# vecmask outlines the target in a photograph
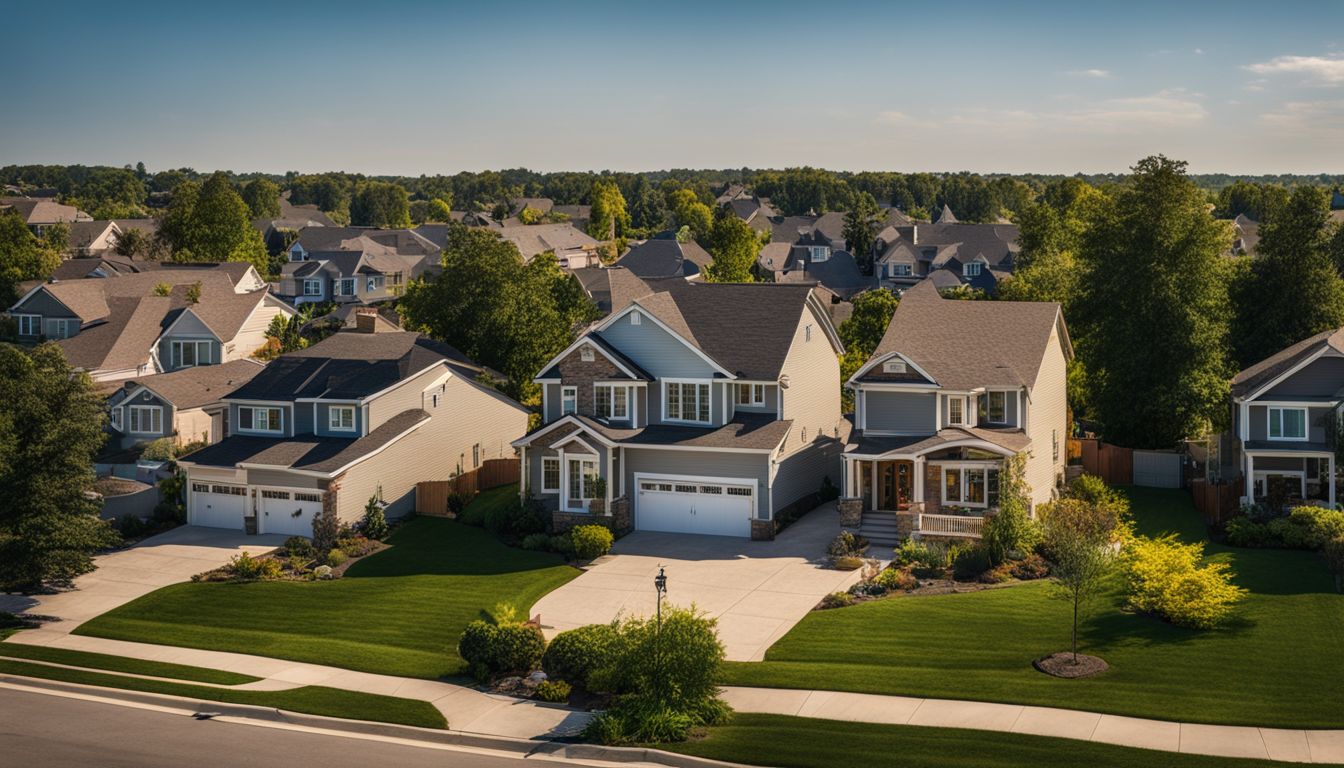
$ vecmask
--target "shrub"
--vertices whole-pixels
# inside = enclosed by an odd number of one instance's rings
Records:
[[[606,554],[611,548],[613,541],[613,536],[610,530],[604,526],[598,525],[581,525],[573,528],[570,532],[575,557],[580,560],[591,560]]]
[[[1004,505],[997,513],[985,519],[982,540],[990,558],[995,563],[1003,563],[1031,552],[1040,541],[1039,527],[1030,517],[1024,505]]]
[[[569,558],[574,557],[574,550],[573,541],[568,532],[550,536],[550,549]]]
[[[1344,512],[1316,506],[1302,506],[1291,509],[1287,521],[1303,530],[1306,548],[1319,549],[1329,540],[1344,535]]]
[[[861,556],[868,547],[867,540],[849,531],[842,531],[828,544],[827,553],[832,558],[851,556]]]
[[[1242,547],[1262,547],[1271,546],[1268,524],[1257,522],[1247,515],[1231,518],[1226,524],[1225,535],[1227,542],[1233,546]]]
[[[361,557],[370,553],[376,548],[374,543],[362,535],[353,535],[351,536],[344,536],[337,541],[335,548],[341,550],[349,557]]]
[[[1344,574],[1344,536],[1338,536],[1329,540],[1323,545],[1322,550],[1328,565],[1331,570],[1338,574]]]
[[[1013,579],[1012,567],[1010,563],[1001,563],[980,574],[977,579],[980,583],[991,584],[997,584],[1006,582]]]
[[[550,549],[551,545],[551,537],[544,533],[533,533],[524,537],[521,543],[521,547],[526,550],[535,551],[544,551]]]
[[[536,698],[542,701],[554,703],[563,703],[568,701],[572,689],[570,684],[562,680],[545,680],[538,685],[535,694]]]
[[[988,549],[983,545],[977,545],[958,550],[952,563],[954,577],[960,581],[974,581],[991,568],[991,564]]]
[[[1109,486],[1097,475],[1083,474],[1074,479],[1068,486],[1067,496],[1107,510],[1120,520],[1126,519],[1129,514],[1129,501],[1124,495]]]
[[[1248,591],[1231,584],[1232,573],[1226,563],[1199,564],[1203,554],[1203,544],[1181,544],[1173,535],[1160,538],[1139,537],[1127,546],[1123,562],[1128,592],[1128,605],[1135,610],[1156,615],[1176,625],[1205,630],[1216,625],[1231,612],[1234,605],[1246,595]]]
[[[460,518],[469,506],[472,499],[471,495],[464,493],[455,492],[450,493],[447,497],[447,507],[449,512],[455,516]],[[483,519],[473,522],[462,519],[462,522],[480,527],[484,524]]]
[[[146,444],[143,448],[140,457],[145,460],[160,461],[173,461],[178,454],[178,448],[175,437],[170,436],[154,440]]]
[[[498,640],[499,628],[494,624],[478,619],[469,623],[460,637],[457,650],[459,655],[467,662],[470,672],[481,682],[486,682],[493,673],[495,648]]]
[[[589,688],[589,675],[591,670],[611,666],[618,643],[618,630],[616,625],[610,624],[584,626],[557,634],[546,649],[542,658],[542,667],[549,676]]]
[[[940,567],[945,564],[944,555],[940,548],[930,544],[912,539],[906,539],[901,545],[894,550],[893,563],[903,566],[926,567]]]
[[[1344,535],[1344,512],[1313,506],[1301,506],[1292,509],[1286,517],[1276,517],[1263,522],[1251,515],[1235,517],[1227,523],[1225,534],[1228,544],[1241,547],[1272,547],[1296,549],[1319,549],[1329,540]]]
[[[825,596],[820,603],[820,607],[824,609],[840,608],[849,606],[855,604],[855,596],[848,592],[835,592]]]
[[[539,513],[535,503],[525,503],[520,500],[513,500],[509,503],[497,505],[486,510],[484,517],[484,527],[493,534],[504,539],[515,539],[519,540],[532,533],[545,532],[545,522]]]
[[[499,625],[493,661],[494,672],[498,674],[526,674],[539,667],[546,647],[546,641],[540,628],[533,624],[519,623],[510,623]]]
[[[135,538],[147,532],[152,526],[144,520],[138,516],[129,513],[123,515],[117,520],[116,525],[117,530],[126,538]]]
[[[225,571],[237,579],[246,581],[275,579],[280,577],[282,570],[281,564],[277,560],[266,558],[253,558],[247,551],[233,557],[225,567]]]
[[[381,496],[381,487],[378,493],[371,497],[366,505],[360,528],[361,533],[370,540],[382,540],[388,535],[389,529]]]
[[[283,546],[286,553],[292,557],[305,557],[312,558],[315,554],[315,550],[310,540],[301,536],[292,536],[287,539]]]
[[[337,548],[333,548],[327,554],[325,558],[325,564],[333,568],[338,567],[348,560],[348,556],[344,550]]]
[[[863,567],[865,562],[862,558],[855,556],[843,556],[832,559],[832,567],[838,570],[847,571],[853,571]]]
[[[917,585],[917,581],[912,572],[907,568],[901,568],[889,567],[879,572],[871,582],[887,591],[904,591],[912,589]]]
[[[1044,578],[1049,575],[1049,566],[1046,560],[1038,554],[1033,553],[1022,559],[1006,564],[1012,576],[1021,580],[1034,580]]]

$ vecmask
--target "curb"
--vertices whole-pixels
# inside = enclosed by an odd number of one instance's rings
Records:
[[[89,695],[141,704],[169,706],[200,712],[211,712],[222,716],[338,731],[369,736],[516,753],[519,757],[542,756],[619,763],[651,763],[677,768],[739,768],[739,764],[723,762],[641,747],[617,747],[490,735],[306,714],[267,707],[198,700],[192,698],[26,677],[0,673],[0,683],[30,688]]]

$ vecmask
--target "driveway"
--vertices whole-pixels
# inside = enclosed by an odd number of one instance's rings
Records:
[[[656,606],[653,579],[662,565],[667,575],[667,604],[698,609],[718,618],[718,631],[730,661],[762,661],[765,651],[808,613],[828,593],[845,590],[859,579],[861,573],[836,571],[824,567],[826,546],[840,530],[835,503],[817,508],[784,531],[774,542],[760,542],[731,537],[645,532],[634,532],[616,542],[611,554],[596,561],[582,575],[540,599],[528,615],[540,616],[546,636],[587,624],[606,623],[620,615],[653,615]]]
[[[0,611],[15,613],[22,612],[55,617],[60,620],[44,623],[44,629],[68,633],[85,621],[164,586],[190,580],[191,576],[221,566],[238,553],[245,551],[255,555],[268,552],[283,544],[286,537],[281,535],[248,536],[241,531],[185,526],[180,527],[144,540],[133,547],[94,557],[97,570],[75,579],[74,588],[53,594],[25,596],[0,594]]]

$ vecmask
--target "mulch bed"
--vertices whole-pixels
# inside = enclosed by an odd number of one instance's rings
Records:
[[[1076,657],[1070,652],[1059,652],[1034,661],[1033,666],[1039,671],[1057,677],[1069,679],[1075,679],[1089,677],[1104,672],[1109,668],[1106,662],[1098,657],[1079,653]]]

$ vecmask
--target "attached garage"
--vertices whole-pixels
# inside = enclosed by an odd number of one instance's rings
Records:
[[[751,522],[755,509],[756,488],[753,481],[747,480],[703,477],[697,478],[678,476],[663,477],[636,474],[636,491],[634,503],[635,528],[639,530],[747,537],[751,536]]]
[[[259,499],[261,533],[311,537],[313,533],[312,525],[313,520],[322,508],[322,495],[321,491],[272,488],[262,488],[257,491]]]
[[[195,481],[191,485],[191,490],[189,523],[198,526],[243,530],[249,496],[246,486]]]

